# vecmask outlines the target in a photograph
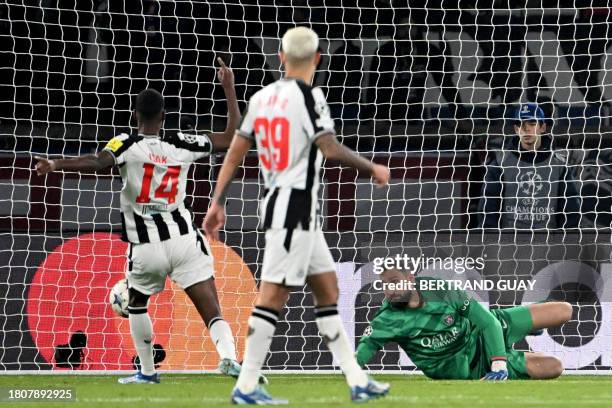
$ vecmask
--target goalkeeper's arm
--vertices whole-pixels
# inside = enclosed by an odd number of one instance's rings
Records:
[[[44,175],[51,172],[62,170],[84,172],[93,172],[115,165],[115,160],[111,153],[104,150],[96,155],[86,155],[68,159],[48,159],[38,156],[34,157],[39,161],[36,164],[35,169],[38,175]]]
[[[486,353],[491,362],[491,372],[484,379],[507,379],[506,354],[506,347],[501,324],[489,310],[476,301],[470,299],[467,317],[475,326],[481,330],[484,340]]]
[[[379,350],[383,348],[386,343],[390,341],[389,335],[390,333],[379,327],[377,327],[376,320],[374,320],[369,328],[363,335],[360,340],[355,354],[358,364],[362,367],[370,361]],[[369,334],[366,333],[371,329]]]

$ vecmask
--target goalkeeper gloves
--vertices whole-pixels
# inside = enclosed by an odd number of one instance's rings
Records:
[[[491,366],[491,371],[485,375],[482,379],[486,381],[504,381],[508,379],[507,363],[505,359],[493,359]]]

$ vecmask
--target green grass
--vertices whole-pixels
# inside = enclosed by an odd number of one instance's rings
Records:
[[[392,386],[391,392],[386,398],[370,402],[369,407],[451,407],[455,408],[468,407],[599,407],[608,406],[612,400],[612,377],[596,376],[567,376],[551,381],[510,381],[503,383],[485,383],[478,381],[433,381],[417,375],[376,375],[376,379],[390,382]],[[0,403],[0,408],[4,406],[29,407],[105,407],[149,408],[162,407],[215,407],[230,406],[229,396],[234,383],[233,379],[216,375],[162,375],[162,383],[158,385],[117,385],[117,376],[48,376],[40,375],[18,376],[0,376],[0,387],[27,388],[72,388],[76,390],[77,401],[60,403]],[[274,396],[290,399],[290,407],[344,407],[355,406],[349,402],[347,387],[342,377],[335,375],[270,375],[269,392]]]

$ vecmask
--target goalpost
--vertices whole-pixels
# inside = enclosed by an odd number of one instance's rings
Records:
[[[0,5],[0,373],[94,373],[132,370],[134,355],[127,320],[114,316],[107,302],[109,289],[124,276],[127,243],[121,242],[118,196],[122,184],[116,171],[85,174],[61,172],[38,178],[32,171],[35,155],[68,156],[96,152],[115,135],[129,129],[133,98],[145,87],[154,87],[165,95],[167,114],[164,132],[218,130],[225,125],[225,102],[215,74],[218,55],[234,70],[241,110],[254,92],[280,77],[279,36],[294,25],[310,25],[321,37],[322,62],[314,82],[324,90],[342,142],[392,169],[391,186],[378,190],[354,172],[327,162],[321,195],[323,224],[337,267],[340,290],[339,308],[347,331],[358,343],[384,297],[375,287],[374,259],[399,254],[450,259],[451,268],[426,267],[423,273],[447,279],[536,282],[533,291],[492,289],[471,294],[495,308],[555,299],[572,302],[575,314],[567,324],[516,344],[517,348],[555,354],[572,373],[612,374],[612,285],[611,207],[612,203],[612,135],[610,128],[611,11],[596,7],[566,8],[490,6],[462,7],[442,1],[418,1],[406,8],[393,1],[350,0],[331,7],[323,1],[231,4],[185,0],[64,2],[23,0]],[[522,232],[478,229],[482,208],[484,180],[495,152],[519,152],[508,145],[514,136],[513,115],[521,102],[537,102],[546,115],[547,135],[569,171],[581,202],[578,230],[560,226]],[[229,192],[224,240],[213,247],[217,286],[224,316],[233,329],[241,356],[262,262],[263,235],[258,229],[258,200],[263,190],[255,155],[250,155]],[[202,322],[186,296],[168,281],[166,290],[153,298],[149,309],[154,324],[155,340],[167,353],[159,368],[173,372],[214,371],[218,358]],[[338,372],[332,357],[318,334],[309,293],[303,287],[294,292],[279,321],[266,368],[275,372]],[[194,165],[188,188],[195,224],[200,226],[224,154],[217,154]],[[391,343],[369,364],[370,370],[415,373],[414,364]],[[516,204],[529,207],[546,183],[534,174],[518,181]],[[457,271],[466,258],[482,258],[485,267],[467,272]],[[550,188],[549,199],[566,199]],[[502,191],[513,184],[502,179]]]

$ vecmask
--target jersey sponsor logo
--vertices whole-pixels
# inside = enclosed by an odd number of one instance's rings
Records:
[[[442,333],[438,333],[431,336],[424,336],[421,340],[421,346],[426,348],[430,348],[436,350],[447,346],[453,343],[458,340],[459,331],[456,327],[452,327],[450,331]]]
[[[142,206],[141,214],[144,215],[168,211],[168,205],[163,204],[147,205],[146,204]]]
[[[123,141],[122,141],[116,137],[109,141],[105,147],[105,149],[109,150],[114,153],[118,151],[123,145]]]
[[[452,315],[447,315],[443,317],[443,323],[448,326],[452,326],[454,324],[455,320],[454,316]]]
[[[470,303],[470,301],[471,300],[467,299],[462,303],[464,304],[460,307],[460,311],[464,311],[467,310],[468,307]]]
[[[152,161],[159,164],[167,164],[167,157],[165,156],[151,153],[150,152],[148,156],[151,161]]]

